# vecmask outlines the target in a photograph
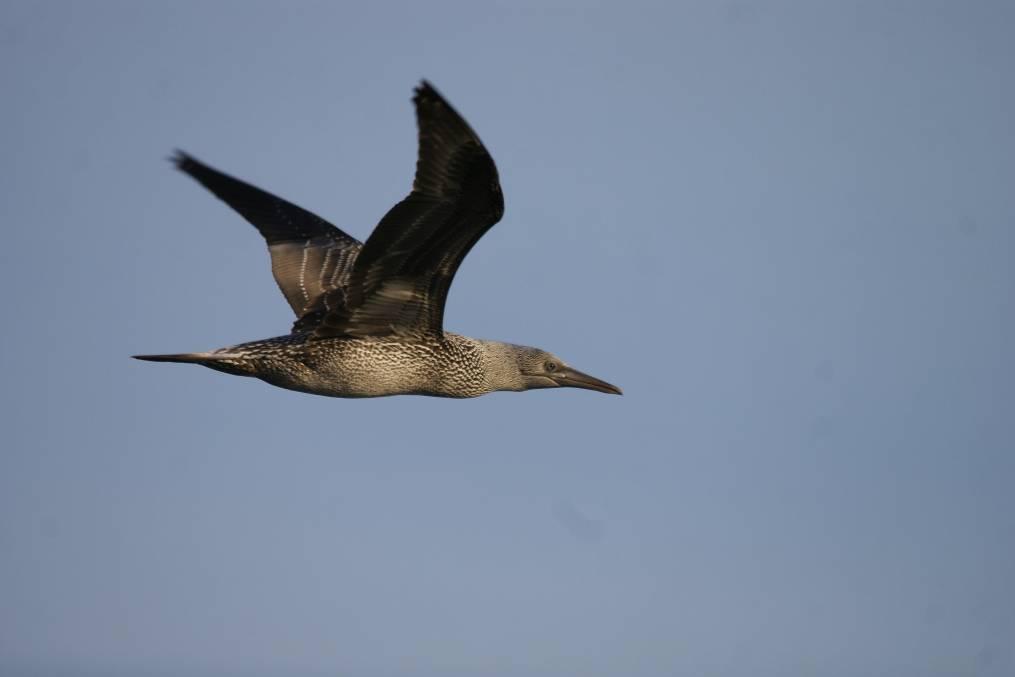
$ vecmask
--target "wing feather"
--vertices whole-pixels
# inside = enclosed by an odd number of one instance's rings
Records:
[[[298,318],[304,318],[324,305],[324,296],[341,288],[349,276],[354,262],[362,247],[361,243],[318,216],[272,194],[217,170],[178,150],[172,159],[176,167],[199,182],[255,226],[265,239],[271,256],[273,275],[280,289]]]
[[[503,215],[504,203],[495,164],[475,132],[429,83],[424,81],[416,90],[414,99],[419,130],[419,150],[412,192],[385,215],[366,242],[353,265],[346,288],[325,295],[331,309],[323,314],[314,336],[409,334],[440,334],[443,330],[443,314],[449,287],[460,264],[471,248]]]

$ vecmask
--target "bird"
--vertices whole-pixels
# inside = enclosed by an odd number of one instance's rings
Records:
[[[190,176],[256,227],[267,243],[275,281],[297,317],[288,334],[205,352],[135,355],[140,360],[201,365],[228,374],[252,377],[287,390],[349,399],[407,394],[467,399],[493,392],[572,387],[620,395],[622,389],[575,369],[555,355],[539,348],[463,336],[443,329],[446,298],[457,269],[474,244],[504,215],[504,200],[495,163],[474,130],[430,83],[424,80],[415,88],[413,99],[418,129],[418,153],[411,193],[385,214],[363,243],[318,216],[279,197],[215,169],[180,150],[170,159],[177,169]]]

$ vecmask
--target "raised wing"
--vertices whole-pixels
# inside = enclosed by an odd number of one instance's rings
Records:
[[[476,134],[430,84],[424,81],[415,91],[414,101],[419,129],[419,151],[412,192],[384,216],[357,257],[345,289],[324,295],[328,308],[315,332],[316,337],[400,334],[441,334],[446,297],[455,272],[470,249],[503,215],[504,203],[495,164]]]
[[[213,169],[181,151],[177,151],[172,159],[177,168],[195,179],[254,225],[266,240],[271,257],[273,275],[279,287],[298,318],[306,316],[322,304],[324,295],[339,289],[345,284],[363,244],[316,215],[265,191]]]

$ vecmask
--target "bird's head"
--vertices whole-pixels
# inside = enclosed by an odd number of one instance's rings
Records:
[[[522,379],[523,390],[560,387],[574,387],[594,390],[599,392],[622,395],[622,391],[618,387],[577,370],[553,354],[541,349],[524,346],[512,346],[515,360]]]

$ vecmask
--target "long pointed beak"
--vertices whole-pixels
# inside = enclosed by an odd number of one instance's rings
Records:
[[[574,387],[594,390],[600,392],[619,395],[623,394],[620,388],[611,384],[574,369],[569,367],[564,367],[550,377],[560,386],[567,387]]]

